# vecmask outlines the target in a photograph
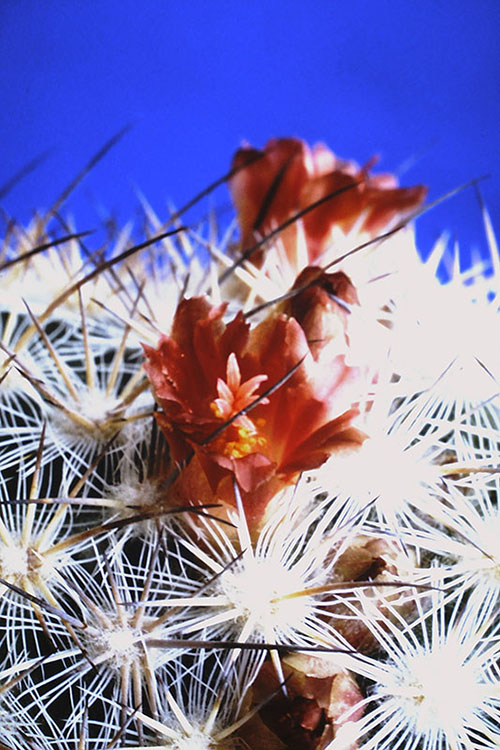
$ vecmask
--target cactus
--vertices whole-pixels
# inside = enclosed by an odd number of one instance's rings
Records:
[[[101,251],[89,251],[86,236],[63,223],[64,234],[54,231],[59,205],[24,228],[10,221],[3,242],[0,359],[0,568],[2,639],[0,674],[0,745],[8,750],[103,750],[110,748],[193,750],[461,750],[492,750],[500,744],[499,628],[500,556],[499,550],[500,366],[494,340],[498,319],[498,252],[485,207],[483,211],[494,274],[479,265],[463,272],[455,249],[447,284],[437,281],[436,267],[451,251],[443,237],[423,264],[415,248],[414,221],[426,209],[424,187],[402,188],[393,177],[339,158],[321,143],[312,149],[296,138],[273,139],[262,149],[240,148],[226,177],[236,210],[236,222],[219,240],[211,220],[194,228],[181,225],[182,210],[162,221],[144,201],[145,232],[138,242],[128,226]]]

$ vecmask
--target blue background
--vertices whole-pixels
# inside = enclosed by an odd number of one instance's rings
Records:
[[[232,153],[244,139],[260,147],[273,135],[297,135],[311,142],[324,141],[340,156],[363,162],[376,152],[383,158],[378,169],[399,172],[402,184],[426,183],[432,199],[464,182],[487,173],[493,176],[480,185],[497,230],[500,225],[498,50],[500,15],[499,0],[329,0],[249,1],[91,0],[0,0],[0,142],[1,146],[0,185],[4,184],[27,162],[48,150],[47,158],[0,201],[3,210],[25,222],[35,209],[47,209],[84,164],[121,127],[131,122],[132,128],[77,189],[65,206],[79,230],[88,229],[113,216],[120,224],[138,215],[136,188],[141,190],[162,218],[169,200],[179,206],[228,169]],[[457,237],[464,252],[486,247],[479,207],[473,190],[468,190],[418,220],[419,244],[424,255],[443,229]],[[226,190],[213,197],[211,206],[228,207]]]

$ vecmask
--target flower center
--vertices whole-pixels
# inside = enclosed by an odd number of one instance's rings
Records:
[[[244,427],[240,427],[236,428],[232,425],[218,438],[211,444],[217,451],[230,458],[241,458],[252,453],[257,452],[261,449],[265,448],[267,441],[265,437],[259,436],[255,427],[250,430]]]
[[[210,403],[210,409],[217,418],[222,420],[227,421],[246,408],[258,398],[256,392],[262,383],[267,380],[267,375],[263,374],[255,376],[242,383],[240,370],[236,356],[234,352],[228,356],[226,371],[226,381],[219,377],[217,381],[217,389],[218,397]],[[217,451],[231,458],[240,458],[257,451],[265,446],[267,442],[265,437],[259,435],[257,427],[264,425],[264,420],[253,421],[245,414],[241,414],[232,423],[211,445]],[[268,400],[265,396],[259,403],[267,404]]]

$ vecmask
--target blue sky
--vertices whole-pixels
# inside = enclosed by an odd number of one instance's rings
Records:
[[[498,55],[500,8],[497,0],[319,0],[213,1],[127,0],[4,0],[0,1],[0,86],[2,105],[0,117],[0,186],[32,159],[49,150],[44,162],[0,200],[1,208],[25,222],[35,209],[46,209],[92,155],[119,129],[130,122],[132,129],[80,185],[65,207],[80,230],[91,228],[112,215],[121,223],[137,215],[137,188],[164,217],[168,200],[180,205],[227,170],[233,153],[243,139],[261,147],[271,136],[297,135],[311,142],[324,141],[340,156],[363,162],[376,152],[381,155],[380,169],[401,172],[401,184],[427,183],[431,199],[473,178],[489,173],[481,188],[497,229],[500,225],[500,98],[498,94]],[[441,231],[448,229],[466,251],[485,246],[479,209],[472,189],[432,211],[418,222],[419,243],[424,253]],[[212,200],[222,207],[228,202],[224,190]]]

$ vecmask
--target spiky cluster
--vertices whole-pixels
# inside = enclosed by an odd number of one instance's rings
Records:
[[[423,265],[415,251],[412,221],[423,210],[424,188],[399,188],[394,178],[337,158],[324,145],[311,149],[296,139],[271,140],[264,150],[240,149],[227,176],[239,219],[219,240],[210,229],[179,226],[180,212],[162,223],[144,202],[144,235],[138,243],[129,226],[95,253],[66,225],[58,236],[59,204],[26,228],[8,222],[1,255],[0,424],[0,745],[10,750],[103,750],[116,747],[188,750],[492,750],[500,745],[500,514],[500,363],[494,341],[499,318],[498,253],[486,211],[484,215],[494,274],[460,270],[456,248],[450,281],[443,287],[434,276],[438,262],[451,251],[443,240]]]

